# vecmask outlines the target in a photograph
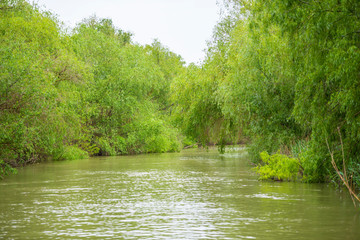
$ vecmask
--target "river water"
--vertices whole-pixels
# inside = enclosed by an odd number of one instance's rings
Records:
[[[10,176],[0,182],[0,239],[270,239],[360,239],[360,224],[359,209],[355,209],[349,195],[324,184],[308,184],[281,182],[260,182],[252,171],[244,150],[240,148],[222,155],[215,150],[206,151],[194,149],[176,153],[113,157],[98,157],[82,160],[48,163],[30,166],[20,170],[17,175]]]

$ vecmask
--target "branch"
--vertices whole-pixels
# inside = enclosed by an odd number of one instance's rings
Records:
[[[189,145],[183,148],[186,149],[192,148],[196,145],[199,145],[199,143],[194,143],[196,144]]]
[[[343,163],[343,170],[346,182],[348,182],[347,174],[346,171],[345,162],[345,158],[343,144],[341,133],[340,131],[340,127],[337,128],[339,134],[341,146],[342,153]]]
[[[354,198],[359,202],[360,202],[360,200],[359,198],[350,185],[347,178],[346,173],[344,173],[345,175],[345,180],[344,178],[340,172],[338,168],[334,158],[334,154],[330,149],[330,147],[327,139],[326,137],[326,142],[331,158],[331,162],[337,174],[340,178],[343,183],[347,188],[349,192],[353,202],[353,203],[356,208],[356,204]],[[339,131],[341,141],[343,158],[344,170],[345,168],[345,163],[344,154],[343,145],[340,132]]]

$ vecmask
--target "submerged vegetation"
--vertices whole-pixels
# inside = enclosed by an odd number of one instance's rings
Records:
[[[0,6],[1,61],[0,74],[0,175],[4,175],[14,167],[24,164],[50,160],[74,159],[88,156],[177,151],[184,145],[216,144],[222,152],[225,145],[247,141],[250,156],[262,178],[281,180],[301,179],[306,182],[328,182],[343,183],[353,192],[360,191],[360,68],[360,2],[352,0],[301,1],[267,0],[224,0],[222,18],[215,28],[213,38],[209,43],[206,57],[201,65],[190,64],[187,68],[180,57],[155,40],[151,45],[142,46],[132,42],[132,35],[114,26],[111,20],[91,17],[78,24],[70,33],[63,30],[56,17],[22,0],[4,0]]]

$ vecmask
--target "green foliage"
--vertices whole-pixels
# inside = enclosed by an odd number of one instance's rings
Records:
[[[71,34],[63,32],[57,19],[51,13],[43,11],[23,0],[6,0],[0,2],[0,146],[1,176],[10,171],[12,166],[47,160],[75,159],[93,155],[109,155],[177,151],[182,140],[185,147],[195,143],[216,144],[222,153],[226,144],[239,142],[242,138],[250,139],[249,148],[250,157],[254,163],[265,162],[256,169],[263,177],[285,180],[294,179],[299,171],[306,182],[321,182],[339,178],[332,165],[329,152],[334,153],[335,159],[345,159],[335,164],[351,174],[353,183],[359,185],[358,167],[360,163],[360,92],[359,79],[360,53],[359,21],[360,3],[354,0],[301,1],[265,0],[244,1],[224,0],[225,14],[217,25],[204,62],[199,66],[193,64],[185,68],[181,57],[171,52],[156,39],[151,45],[141,46],[132,42],[131,34],[116,27],[110,19],[89,18],[78,24]]]
[[[327,154],[327,150],[326,148],[320,149],[316,149],[316,151],[313,147],[309,147],[308,150],[300,154],[300,160],[303,171],[303,181],[306,182],[321,182],[325,181],[327,176],[328,176],[328,171],[325,170],[327,169],[331,169],[330,162],[328,162],[324,156],[328,155]]]
[[[170,51],[165,47],[157,40],[153,40],[155,41],[150,45],[146,45],[145,48],[146,53],[150,56],[152,60],[160,69],[163,74],[164,78],[161,83],[162,88],[158,92],[156,96],[160,105],[161,109],[167,110],[171,107],[170,96],[170,86],[174,79],[176,77],[185,71],[185,69],[183,65],[184,63],[181,57]]]
[[[4,179],[3,178],[11,173],[13,174],[17,174],[17,170],[2,160],[0,160],[0,179]]]
[[[46,12],[41,12],[24,1],[13,1],[11,5],[1,10],[0,29],[2,36],[0,56],[2,64],[0,71],[0,123],[1,127],[0,142],[2,149],[0,156],[5,162],[17,162],[13,165],[50,159],[57,159],[61,154],[63,145],[77,140],[77,136],[81,135],[81,125],[82,121],[78,110],[82,99],[76,98],[80,93],[79,89],[86,80],[85,67],[67,47],[65,38],[61,36],[59,28],[54,17]]]
[[[291,180],[296,181],[299,170],[299,160],[295,158],[291,158],[285,155],[277,153],[270,156],[267,152],[263,152],[259,154],[261,158],[265,165],[258,165],[254,170],[260,175],[260,179],[266,180],[268,179],[279,180],[281,181],[286,180],[290,181]]]
[[[360,190],[360,173],[359,168],[360,170],[360,164],[356,162],[358,161],[353,160],[351,162],[350,160],[350,165],[348,167],[348,171],[347,173],[349,177],[350,175],[350,181],[355,188],[358,193]]]
[[[102,34],[115,40],[122,45],[130,44],[131,42],[132,33],[123,31],[115,26],[114,25],[111,19],[99,19],[95,16],[92,16],[87,19],[85,19],[82,23],[78,24],[78,28],[90,28],[98,32],[101,32]]]
[[[74,50],[81,59],[91,66],[94,77],[88,90],[87,97],[90,107],[88,114],[88,123],[91,127],[94,136],[93,140],[96,146],[100,148],[100,155],[110,155],[129,154],[147,152],[159,152],[174,151],[177,140],[177,133],[173,131],[172,127],[163,121],[168,110],[168,94],[173,77],[183,68],[181,59],[157,42],[150,46],[143,47],[130,44],[124,45],[116,34],[109,20],[91,18],[78,25],[72,37]]]
[[[266,26],[277,25],[281,31],[278,36],[288,36],[292,41],[288,43],[291,51],[288,53],[294,63],[294,76],[296,80],[292,87],[295,91],[294,106],[292,115],[297,123],[302,125],[310,138],[309,150],[303,158],[303,165],[311,180],[320,181],[326,181],[331,170],[329,151],[324,144],[328,141],[336,153],[340,154],[340,139],[337,132],[339,127],[343,138],[343,146],[346,154],[346,158],[354,164],[360,161],[358,154],[359,150],[359,111],[358,101],[360,94],[358,86],[359,82],[358,69],[360,58],[358,30],[360,25],[360,21],[355,15],[360,9],[359,1],[338,1],[304,2],[256,0],[249,9],[253,12],[251,20],[254,27],[259,21]]]
[[[272,152],[287,145],[303,134],[302,128],[292,117],[295,93],[294,85],[296,81],[287,37],[280,35],[280,29],[274,25],[268,28],[258,22],[257,28],[252,28],[250,23],[245,21],[241,17],[225,17],[219,24],[215,32],[213,41],[209,47],[207,58],[202,67],[190,66],[186,74],[179,77],[173,85],[174,101],[177,107],[175,114],[176,121],[186,134],[202,142],[217,142],[222,150],[223,143],[236,142],[243,135],[251,137],[250,155],[254,161],[259,161],[259,152],[264,150]],[[184,89],[180,94],[180,89]]]
[[[143,152],[151,153],[152,152],[173,152],[179,150],[179,143],[177,139],[178,134],[176,130],[167,125],[164,121],[156,119],[152,118],[142,122],[141,127],[136,134],[140,135],[139,141],[143,139],[142,144]]]
[[[176,78],[171,87],[172,95],[172,99],[175,104],[175,106],[172,113],[175,124],[182,129],[187,136],[197,139],[203,143],[210,141],[210,134],[208,131],[209,128],[213,127],[219,116],[220,111],[217,107],[215,102],[211,99],[212,83],[203,78],[203,70],[194,65],[190,65],[185,73]]]
[[[210,143],[215,143],[230,142],[234,141],[235,136],[238,130],[233,124],[232,119],[225,117],[222,112],[216,96],[215,94],[218,88],[218,80],[207,70],[211,68],[206,66],[200,68],[194,65],[190,65],[187,69],[187,71],[177,77],[171,85],[172,100],[174,104],[172,115],[174,124],[181,129],[184,134],[189,137],[204,145]]]
[[[210,42],[206,58],[201,66],[189,66],[186,72],[178,77],[171,86],[174,105],[173,119],[186,135],[202,143],[216,142],[221,152],[224,142],[244,136],[250,139],[249,150],[251,160],[257,164],[261,161],[260,152],[265,151],[275,153],[279,148],[281,153],[294,156],[302,161],[300,171],[304,181],[313,182],[329,181],[333,176],[337,176],[331,164],[329,150],[339,157],[343,146],[346,161],[337,163],[340,168],[344,165],[348,166],[348,171],[354,172],[354,166],[360,163],[359,150],[360,130],[359,83],[360,43],[359,32],[360,22],[356,14],[360,12],[360,5],[358,1],[341,0],[337,1],[329,0],[317,2],[270,0],[240,1],[224,0],[225,15],[215,28],[213,40]],[[343,140],[338,137],[338,128]],[[325,145],[328,140],[331,150]],[[271,170],[268,166],[263,169]]]
[[[171,52],[157,41],[153,45],[144,47],[131,42],[131,34],[115,27],[110,19],[99,19],[93,16],[78,25],[70,35],[62,31],[59,22],[51,13],[43,11],[23,0],[10,0],[0,2],[0,59],[1,63],[0,72],[0,155],[2,174],[13,166],[42,161],[84,158],[90,155],[114,155],[135,153],[176,151],[179,147],[178,132],[167,122],[170,109],[169,98],[170,84],[175,76],[184,70],[183,63],[180,57]]]
[[[83,159],[89,157],[88,153],[85,151],[76,146],[68,146],[66,147],[65,148],[63,155],[62,153],[61,159],[68,160]]]
[[[189,148],[189,147],[193,148],[197,148],[198,146],[197,142],[192,138],[187,136],[186,136],[182,139],[181,143],[182,141],[182,146],[184,146],[184,148]]]
[[[305,182],[323,182],[337,176],[331,164],[329,151],[333,151],[338,160],[343,158],[340,150],[344,147],[344,161],[336,164],[341,167],[348,166],[348,172],[360,163],[359,152],[359,101],[360,97],[359,86],[360,39],[358,32],[360,21],[356,16],[360,9],[360,4],[356,1],[334,1],[330,0],[318,2],[288,1],[277,0],[235,1],[225,1],[225,15],[216,27],[213,40],[209,45],[207,57],[202,66],[190,66],[185,74],[179,77],[173,84],[173,97],[175,104],[174,120],[186,135],[203,142],[218,142],[220,151],[225,138],[242,135],[250,138],[249,150],[251,161],[259,163],[261,159],[259,153],[263,151],[274,153],[279,149],[281,153],[294,156],[302,161],[299,170]],[[270,176],[277,166],[272,168],[265,164],[261,171],[268,171],[265,175]],[[343,141],[338,137],[338,128]],[[328,140],[330,149],[325,145]],[[179,94],[179,89],[185,90]]]

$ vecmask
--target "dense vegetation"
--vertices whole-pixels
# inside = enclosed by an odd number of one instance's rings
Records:
[[[250,139],[249,150],[252,161],[260,165],[257,169],[263,178],[282,179],[294,178],[292,174],[284,178],[280,176],[297,168],[298,177],[307,182],[342,181],[352,189],[360,187],[360,74],[360,2],[352,0],[301,1],[279,0],[254,0],[250,1],[228,0],[225,4],[226,14],[217,26],[204,63],[201,67],[190,67],[174,84],[174,93],[178,111],[184,114],[179,117],[180,126],[195,138],[206,139],[209,143],[217,132],[217,143],[227,142],[237,136],[245,136]],[[290,163],[294,158],[298,160],[298,166]],[[281,157],[282,153],[290,157]],[[261,159],[259,153],[265,151],[262,155]],[[267,153],[276,155],[269,157]],[[179,93],[180,89],[187,91]]]
[[[99,19],[92,17],[82,22],[70,33],[65,32],[56,18],[48,12],[44,12],[22,0],[1,1],[0,10],[0,56],[1,60],[0,75],[0,175],[4,175],[15,166],[49,160],[75,159],[93,155],[111,155],[174,151],[179,149],[179,132],[169,124],[169,103],[170,85],[173,78],[184,70],[183,62],[179,56],[171,52],[157,41],[150,45],[142,46],[132,43],[131,34],[116,28],[110,19]]]
[[[150,45],[142,46],[132,43],[131,34],[114,27],[110,19],[99,19],[92,17],[82,22],[70,33],[65,32],[56,18],[21,0],[5,0],[0,5],[1,62],[0,73],[0,140],[1,148],[0,157],[1,175],[10,170],[11,166],[50,159],[56,160],[77,158],[92,155],[112,155],[155,152],[177,151],[185,143],[217,144],[222,152],[226,144],[247,140],[250,156],[262,178],[281,180],[298,178],[308,182],[343,182],[352,191],[360,190],[360,74],[360,2],[353,0],[300,1],[282,0],[224,0],[223,15],[215,30],[204,61],[200,66],[192,64],[185,68],[180,56],[171,52],[157,41]]]

